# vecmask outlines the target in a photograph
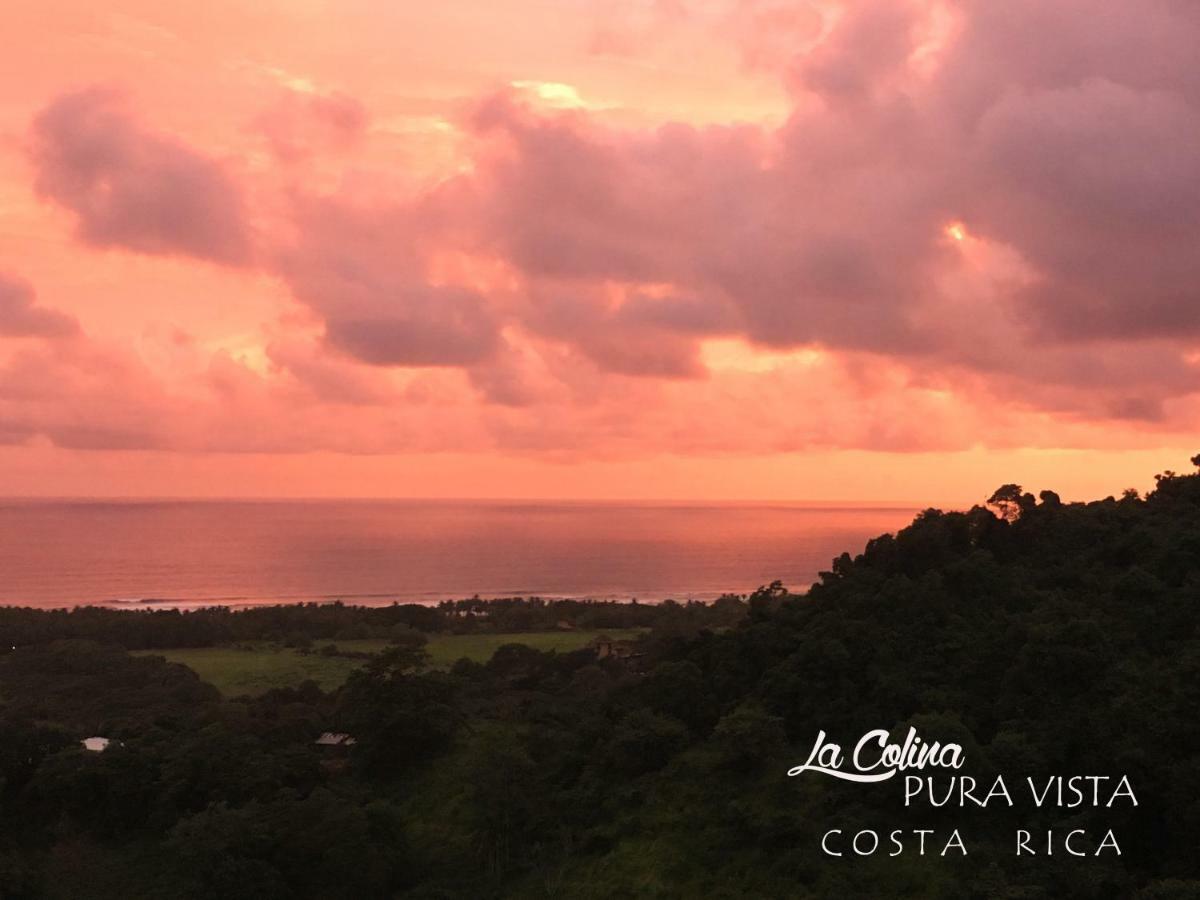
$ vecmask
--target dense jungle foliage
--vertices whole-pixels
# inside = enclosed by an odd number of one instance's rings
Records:
[[[589,613],[515,601],[505,610],[395,608],[365,612],[343,607],[207,614],[3,611],[0,674],[0,890],[5,897],[634,897],[1191,898],[1200,896],[1200,639],[1200,476],[1167,473],[1150,495],[1070,504],[1009,485],[969,512],[926,511],[898,534],[875,538],[859,556],[842,555],[803,596],[773,585],[710,612],[624,610],[588,627],[647,626],[639,657],[599,659],[592,649],[553,655],[509,644],[485,664],[461,662],[446,672],[423,667],[421,633],[459,627],[493,627],[497,618],[576,621]],[[304,633],[323,638],[350,627],[386,629],[395,642],[332,694],[308,684],[254,698],[223,699],[188,669],[126,650]],[[872,786],[787,770],[806,759],[819,730],[848,748],[865,732],[882,726],[901,738],[914,725],[925,739],[962,744],[967,774],[986,788],[1002,772],[1015,805],[904,805],[903,776]],[[1022,780],[1056,775],[1126,775],[1137,796],[1132,804],[1033,807]],[[883,834],[879,853],[854,856],[848,838],[863,828]],[[317,734],[349,732],[357,742],[348,749],[315,747]],[[1016,829],[1032,831],[1037,856],[1015,854]],[[821,838],[841,829],[844,857],[825,855]],[[1063,852],[1061,837],[1077,828],[1086,858]],[[97,734],[113,740],[105,752],[87,752],[79,740]],[[956,827],[969,854],[940,852]],[[1110,828],[1122,852],[1092,854]],[[892,857],[891,831],[902,830],[903,852]],[[912,832],[932,829],[922,856]],[[1052,857],[1043,853],[1047,830],[1058,836]],[[942,792],[951,772],[933,774]]]

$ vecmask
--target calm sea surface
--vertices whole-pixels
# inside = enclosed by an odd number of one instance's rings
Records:
[[[414,602],[479,595],[661,599],[665,597],[710,599],[724,592],[743,593],[776,579],[795,589],[805,588],[841,551],[859,552],[868,538],[907,525],[915,510],[784,505],[643,505],[501,501],[305,501],[227,502],[157,501],[99,502],[0,500],[0,604],[56,606],[153,600],[180,606],[342,599],[359,603]]]

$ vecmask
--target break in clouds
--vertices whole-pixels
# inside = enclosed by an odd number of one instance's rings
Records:
[[[629,124],[610,111],[580,103],[548,104],[515,87],[464,100],[455,121],[463,159],[451,174],[415,187],[354,162],[376,135],[369,106],[346,94],[290,93],[254,120],[273,170],[177,135],[138,112],[137,86],[89,87],[47,100],[26,136],[33,189],[84,247],[238,270],[279,283],[297,308],[296,323],[271,324],[257,368],[189,345],[182,322],[186,377],[129,357],[136,351],[79,339],[75,320],[36,300],[15,259],[0,284],[0,336],[21,342],[0,361],[0,435],[44,435],[67,446],[172,446],[193,449],[427,449],[475,443],[530,451],[571,449],[602,438],[607,452],[782,450],[827,447],[915,450],[990,445],[1130,444],[1165,431],[1194,429],[1200,265],[1200,84],[1192,60],[1200,39],[1200,7],[1190,2],[891,2],[742,4],[729,34],[746,66],[770,70],[786,87],[790,111],[776,124]],[[593,51],[636,55],[643,42],[620,22],[605,22]],[[696,11],[685,5],[650,22],[656,40]]]

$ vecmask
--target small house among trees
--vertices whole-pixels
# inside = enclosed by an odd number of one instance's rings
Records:
[[[605,638],[598,638],[592,645],[598,660],[610,659],[625,660],[630,660],[642,657],[644,653],[639,650],[636,643],[629,641],[616,641]]]
[[[346,733],[324,732],[316,739],[315,744],[322,747],[329,747],[348,748],[354,745],[356,741],[353,737]]]

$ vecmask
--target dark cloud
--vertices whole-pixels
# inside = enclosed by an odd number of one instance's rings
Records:
[[[389,390],[387,385],[372,377],[372,372],[352,363],[335,359],[322,352],[322,348],[314,343],[294,341],[276,341],[266,346],[266,354],[272,363],[288,372],[316,398],[322,402],[353,406],[365,406],[383,404],[394,399],[394,392]]]
[[[889,356],[919,371],[974,370],[1007,392],[1016,383],[1032,398],[1041,382],[1055,386],[1047,409],[1064,402],[1089,415],[1146,421],[1165,414],[1160,400],[1197,390],[1191,344],[1200,332],[1200,70],[1191,61],[1200,39],[1200,7],[1168,0],[1097,7],[1082,0],[942,3],[850,1],[840,5],[828,34],[781,65],[796,106],[781,128],[666,126],[647,130],[617,130],[585,112],[536,112],[506,92],[482,102],[470,124],[485,146],[471,172],[442,194],[481,244],[500,254],[525,277],[531,301],[521,320],[529,328],[564,341],[609,371],[672,377],[697,374],[696,337],[731,333],[777,349],[809,344]],[[645,285],[665,285],[677,297],[700,297],[721,315],[701,328],[689,314],[662,315],[601,299],[616,285],[628,294]],[[749,20],[768,30],[783,13],[766,3]],[[946,233],[955,222],[973,243],[957,247]],[[992,266],[1002,252],[1017,262]]]
[[[385,366],[469,366],[487,359],[499,345],[499,324],[495,313],[483,296],[466,288],[434,286],[427,282],[418,245],[418,230],[409,212],[393,208],[355,208],[337,201],[302,201],[298,208],[299,240],[280,255],[279,269],[296,297],[322,316],[327,344],[367,364]]]
[[[203,155],[171,137],[146,130],[131,116],[118,95],[108,90],[92,89],[59,97],[34,119],[30,152],[36,172],[35,187],[39,195],[73,212],[81,240],[99,247],[120,247],[148,254],[185,255],[229,265],[244,265],[251,260],[250,238],[242,197],[236,184],[218,161]]]
[[[486,358],[496,347],[496,326],[487,305],[478,294],[455,289],[436,289],[418,285],[406,285],[388,289],[377,309],[326,315],[326,339],[331,345],[366,363],[384,366],[467,366]]]
[[[834,102],[854,102],[868,100],[887,80],[902,78],[909,58],[915,47],[916,29],[922,14],[921,4],[909,0],[891,0],[891,2],[850,2],[843,5],[835,28],[827,39],[819,43],[813,51],[795,58],[792,64],[792,76],[803,89],[813,91]]]
[[[1195,347],[1200,338],[1200,98],[1200,5],[1173,0],[1098,5],[1090,0],[848,1],[824,22],[791,3],[749,2],[737,38],[755,65],[776,67],[794,106],[777,128],[747,125],[616,127],[617,114],[539,109],[507,90],[482,99],[465,123],[473,156],[459,174],[409,202],[390,196],[298,198],[289,236],[263,262],[317,318],[331,360],[277,352],[276,361],[331,404],[373,403],[376,384],[349,378],[343,366],[459,367],[482,397],[507,417],[564,389],[580,407],[615,384],[651,409],[655,391],[684,391],[705,374],[704,340],[731,336],[772,351],[808,347],[890,373],[885,384],[841,372],[826,377],[856,409],[852,431],[861,445],[923,446],[919,427],[871,399],[910,402],[935,418],[948,393],[980,403],[985,425],[995,401],[1074,421],[1119,420],[1137,426],[1168,425],[1198,388]],[[92,91],[58,99],[34,123],[38,191],[77,214],[81,235],[93,244],[246,263],[249,245],[239,191],[216,161],[139,125],[111,95]],[[348,145],[362,132],[366,117],[353,99],[293,95],[259,122],[280,159]],[[809,422],[794,425],[796,446],[836,444],[838,436]],[[803,377],[776,389],[776,417]],[[652,4],[634,4],[616,20],[637,23]],[[755,390],[743,385],[738,404],[748,409]]]
[[[0,336],[33,337],[52,339],[72,336],[80,333],[79,323],[75,318],[59,311],[38,306],[32,286],[22,280],[0,273]]]
[[[532,303],[522,322],[535,333],[567,343],[604,371],[628,375],[671,378],[697,378],[706,374],[698,356],[700,338],[737,332],[736,313],[720,300],[708,301],[669,295],[651,296],[641,292],[585,287],[568,283],[541,287],[532,294]]]

